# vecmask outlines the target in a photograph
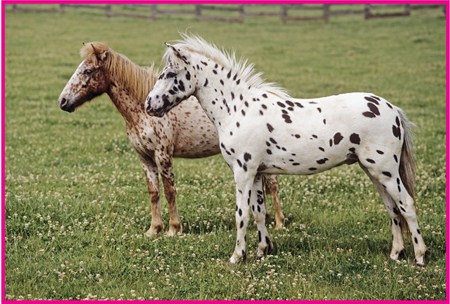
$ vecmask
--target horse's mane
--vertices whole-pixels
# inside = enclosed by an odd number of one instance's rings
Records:
[[[159,72],[155,71],[154,70],[153,66],[146,68],[141,67],[135,64],[125,56],[110,49],[106,43],[98,42],[85,43],[80,52],[80,54],[83,59],[92,59],[96,65],[100,60],[104,61],[104,66],[108,72],[121,83],[128,92],[132,98],[140,102],[145,102],[147,96],[153,87],[157,80]],[[106,59],[100,59],[104,57],[106,55]]]
[[[181,34],[183,40],[178,40],[176,45],[173,46],[178,49],[185,50],[203,55],[217,63],[232,71],[239,74],[240,79],[252,87],[260,89],[283,98],[290,98],[286,90],[286,89],[279,87],[274,83],[265,82],[265,80],[261,78],[262,72],[255,72],[253,63],[248,64],[248,60],[242,57],[238,62],[236,59],[234,50],[230,53],[223,49],[219,49],[215,44],[206,42],[202,37],[193,35]],[[175,56],[172,49],[168,48],[163,57],[163,61],[180,62],[181,59]]]

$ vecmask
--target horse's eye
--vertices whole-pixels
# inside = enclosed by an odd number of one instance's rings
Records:
[[[90,75],[93,71],[89,69],[85,69],[87,70],[84,70],[83,74],[88,75]]]
[[[170,72],[168,73],[167,74],[167,78],[172,78],[176,77],[176,73]]]

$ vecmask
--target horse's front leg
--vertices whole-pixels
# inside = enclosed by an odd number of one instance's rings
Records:
[[[166,235],[169,236],[175,236],[179,233],[182,233],[182,228],[181,223],[176,204],[176,192],[172,162],[172,158],[171,156],[160,151],[155,151],[155,157],[161,176],[163,184],[165,197],[168,203],[169,209],[170,220],[169,225],[169,230]]]
[[[235,249],[228,263],[235,264],[241,261],[245,262],[247,257],[246,242],[246,230],[249,220],[249,210],[251,205],[258,229],[259,242],[257,254],[261,256],[268,245],[272,247],[265,224],[266,207],[265,208],[261,177],[259,174],[255,176],[250,174],[235,176],[236,184],[236,195],[237,199],[236,208],[236,217],[237,237]]]
[[[160,195],[160,191],[158,175],[158,169],[154,161],[149,157],[138,154],[143,168],[146,175],[147,184],[151,202],[152,209],[152,217],[151,226],[149,230],[144,234],[146,237],[150,237],[154,235],[158,234],[163,231],[164,227],[161,217]]]

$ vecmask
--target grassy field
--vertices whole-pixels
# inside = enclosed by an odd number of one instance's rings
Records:
[[[317,300],[444,300],[446,296],[446,124],[445,17],[440,10],[413,12],[412,17],[364,21],[361,16],[335,17],[326,22],[283,22],[273,17],[249,19],[243,23],[197,22],[190,16],[164,16],[155,21],[121,17],[108,18],[100,11],[67,9],[65,14],[49,13],[12,13],[9,6],[5,14],[5,228],[5,299],[53,299],[238,300],[300,299]],[[195,160],[175,159],[177,202],[183,225],[183,235],[170,238],[163,235],[149,239],[142,236],[150,225],[150,202],[141,165],[125,134],[125,122],[105,95],[69,114],[60,110],[56,99],[81,61],[78,54],[83,42],[103,41],[139,65],[159,64],[165,48],[163,42],[177,39],[187,29],[247,57],[266,78],[288,89],[293,97],[308,98],[358,91],[372,92],[403,108],[411,121],[417,124],[415,147],[417,166],[416,202],[421,230],[430,252],[425,268],[415,268],[411,240],[407,240],[406,257],[396,261],[390,260],[391,238],[390,221],[381,199],[368,178],[357,165],[340,167],[319,175],[279,177],[280,197],[286,220],[284,230],[273,230],[273,221],[268,222],[269,232],[276,247],[273,253],[261,259],[255,257],[257,241],[256,227],[250,224],[247,236],[249,256],[246,264],[230,267],[225,264],[235,247],[235,188],[232,174],[220,156]],[[163,199],[162,208],[166,230],[168,226],[167,204]],[[269,211],[274,214],[270,199]]]

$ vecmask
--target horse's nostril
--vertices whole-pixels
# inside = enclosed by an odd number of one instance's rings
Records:
[[[60,104],[61,107],[65,106],[67,102],[68,101],[64,98],[62,98]]]

